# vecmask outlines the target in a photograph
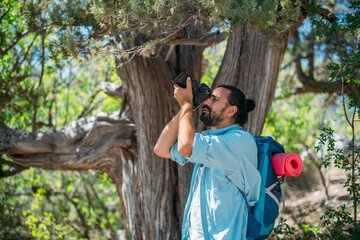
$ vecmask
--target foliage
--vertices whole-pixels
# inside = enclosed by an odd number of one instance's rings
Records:
[[[330,9],[338,7],[344,11],[338,13],[336,22],[328,16],[320,16],[317,8],[312,9],[310,21],[306,21],[292,40],[284,60],[280,74],[277,95],[266,123],[263,134],[272,135],[279,141],[285,145],[287,151],[300,153],[307,165],[311,159],[319,167],[319,172],[323,172],[322,167],[329,169],[333,164],[343,170],[347,177],[344,186],[352,197],[340,208],[335,208],[336,205],[325,204],[326,210],[322,217],[324,227],[319,225],[313,226],[309,223],[294,222],[299,225],[294,232],[289,234],[294,237],[301,235],[298,230],[302,231],[302,238],[311,239],[306,235],[311,234],[311,238],[320,239],[323,235],[327,239],[342,239],[346,238],[359,239],[359,226],[356,219],[356,212],[359,196],[359,147],[356,135],[360,129],[358,124],[359,118],[359,87],[359,1],[337,3],[330,1],[322,3],[328,4]],[[344,89],[356,89],[352,93],[334,94],[320,96],[306,95],[292,96],[303,82],[296,80],[300,78],[298,68],[295,72],[295,64],[298,59],[301,59],[302,72],[307,79],[324,81],[329,81],[328,86],[340,83]],[[286,231],[275,229],[272,237],[279,238]],[[306,172],[304,178],[300,177],[302,187],[310,177]],[[316,140],[315,136],[320,136]],[[295,182],[290,181],[290,185]],[[315,218],[313,224],[317,222]]]
[[[358,235],[360,226],[357,222],[357,208],[359,204],[360,190],[359,178],[360,164],[359,154],[360,150],[358,143],[355,142],[357,136],[359,113],[359,91],[355,91],[346,97],[343,92],[341,95],[344,114],[349,128],[351,129],[351,138],[347,149],[340,149],[335,147],[334,130],[330,128],[324,128],[319,138],[318,151],[322,146],[326,148],[327,155],[324,159],[324,164],[327,168],[333,161],[336,167],[344,170],[347,174],[347,179],[344,186],[352,197],[352,206],[353,212],[352,216],[348,211],[349,207],[344,205],[339,209],[329,208],[322,217],[324,221],[324,225],[329,227],[332,239],[343,239],[345,230],[349,231],[350,236]],[[343,16],[343,20],[333,23],[314,17],[314,24],[319,28],[318,35],[321,37],[329,36],[333,37],[335,31],[341,34],[352,36],[353,41],[347,42],[341,39],[334,38],[333,52],[337,54],[339,59],[328,66],[331,72],[330,77],[330,82],[340,82],[344,88],[347,85],[354,85],[359,90],[360,81],[357,69],[360,63],[360,57],[359,26],[360,2],[356,1],[350,3],[349,7],[350,11]]]
[[[34,1],[8,0],[1,3],[0,12],[0,119],[10,127],[25,132],[44,130],[58,131],[73,120],[102,112],[109,113],[119,110],[122,101],[110,97],[100,91],[99,85],[100,81],[120,84],[121,82],[114,70],[114,61],[109,65],[101,65],[85,60],[77,62],[67,58],[68,52],[64,45],[67,31],[71,31],[78,40],[85,38],[95,31],[91,27],[91,17],[83,14],[81,1],[68,1],[61,3],[54,3],[50,1]],[[0,228],[1,236],[7,239],[29,238],[42,239],[70,239],[114,237],[123,226],[119,200],[115,187],[105,173],[85,172],[57,172],[38,169],[29,169],[16,176],[0,179],[0,203],[1,207]],[[3,161],[0,167],[1,172],[10,169]],[[83,20],[89,28],[70,26],[79,24]],[[2,156],[6,161],[10,161],[6,156]]]
[[[69,5],[78,5],[78,3],[69,1],[62,7],[49,1],[44,1],[40,3],[36,1],[28,2],[10,0],[2,3],[0,15],[2,16],[0,32],[1,37],[0,80],[0,99],[0,119],[13,128],[31,131],[35,131],[45,127],[55,130],[59,130],[71,121],[92,114],[96,111],[103,111],[110,113],[120,108],[120,102],[99,92],[99,81],[111,81],[115,83],[121,83],[114,71],[114,64],[105,66],[86,61],[81,64],[65,58],[67,53],[63,46],[63,33],[70,22],[84,20],[80,13],[69,7]],[[72,14],[73,20],[69,18],[61,20],[59,16],[66,17],[69,10]],[[54,8],[59,12],[48,10]],[[89,25],[91,21],[87,19]],[[45,12],[50,14],[41,14]]]
[[[213,81],[216,77],[216,75],[220,67],[223,57],[224,57],[227,41],[224,41],[219,44],[215,46],[205,49],[203,55],[204,59],[208,61],[208,65],[206,69],[206,71],[201,80],[201,82],[207,84],[205,85],[211,86]]]
[[[293,227],[289,226],[286,222],[287,220],[283,218],[280,218],[280,222],[274,229],[272,234],[271,235],[272,239],[280,240],[285,239],[293,239],[294,234],[296,233],[296,229]]]
[[[300,153],[304,154],[304,151],[309,151],[309,153],[314,150],[309,147],[314,145],[316,139],[313,134],[313,131],[323,125],[326,117],[324,111],[321,110],[326,107],[327,101],[328,99],[320,96],[312,95],[304,95],[288,99],[279,99],[275,101],[269,114],[266,120],[265,127],[263,133],[265,135],[271,135],[286,146],[286,151]],[[312,111],[308,110],[312,107]]]
[[[29,237],[29,235],[36,239],[78,239],[89,238],[103,239],[114,238],[117,234],[118,229],[124,229],[123,225],[119,200],[117,193],[116,188],[106,174],[92,171],[86,172],[62,172],[58,171],[52,172],[31,168],[17,176],[1,179],[0,190],[0,195],[2,214],[0,221],[0,231],[3,237]]]
[[[343,205],[340,210],[336,210],[331,208],[327,210],[323,216],[320,218],[325,221],[324,222],[325,227],[326,226],[330,226],[330,231],[332,240],[333,239],[340,239],[349,238],[349,236],[351,236],[355,237],[356,236],[352,234],[356,231],[359,231],[358,227],[355,226],[356,230],[354,231],[354,227],[352,218],[347,210],[347,206]]]
[[[260,1],[256,0],[234,1],[208,1],[200,0],[172,1],[154,0],[149,1],[121,0],[106,1],[96,0],[89,1],[91,6],[89,11],[104,28],[110,29],[108,36],[114,36],[120,33],[121,39],[121,45],[106,44],[106,47],[100,46],[93,46],[92,51],[99,55],[107,54],[110,52],[126,59],[135,53],[147,56],[154,54],[158,45],[169,44],[181,35],[186,36],[203,37],[202,33],[195,32],[192,27],[193,24],[201,24],[203,31],[206,33],[227,29],[231,26],[239,27],[245,25],[252,31],[264,33],[270,37],[276,37],[281,39],[281,35],[286,32],[292,27],[294,23],[300,20],[301,0],[294,1],[284,0],[276,2],[270,0]],[[68,49],[73,49],[72,54],[77,55],[76,49],[83,48],[84,44],[79,41],[73,40],[74,46]],[[89,42],[83,43],[88,46]]]

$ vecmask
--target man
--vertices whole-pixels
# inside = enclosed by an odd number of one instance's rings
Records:
[[[204,102],[200,119],[212,129],[196,134],[193,121],[192,91],[190,78],[187,78],[187,89],[175,85],[174,96],[180,106],[179,112],[166,126],[162,132],[153,150],[158,156],[171,159],[182,165],[189,162],[195,163],[188,199],[185,207],[182,231],[182,239],[246,239],[246,235],[248,211],[247,205],[252,206],[258,201],[260,186],[260,175],[257,169],[257,147],[251,135],[240,127],[248,121],[248,112],[253,110],[255,106],[254,101],[245,98],[245,96],[240,90],[230,86],[224,85],[217,87],[213,92],[211,97]]]

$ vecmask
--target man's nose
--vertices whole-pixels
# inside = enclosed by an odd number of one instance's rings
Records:
[[[205,105],[209,107],[211,103],[211,97],[209,98],[208,99],[204,101],[204,105]]]

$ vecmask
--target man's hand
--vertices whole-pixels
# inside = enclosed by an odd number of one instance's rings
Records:
[[[187,88],[182,88],[175,84],[174,97],[178,102],[180,106],[179,115],[179,126],[177,139],[178,143],[178,151],[182,156],[186,157],[190,157],[192,153],[193,144],[195,135],[195,130],[193,120],[193,97],[191,79],[190,76],[187,80]]]
[[[186,81],[187,81],[187,86],[186,88],[182,88],[180,87],[176,84],[173,86],[175,86],[174,93],[174,97],[177,101],[179,103],[180,107],[184,105],[186,103],[190,103],[192,106],[193,102],[193,98],[192,87],[191,79],[189,76]]]
[[[190,78],[187,78],[187,88],[182,88],[175,84],[174,97],[178,102],[180,106],[179,112],[166,126],[163,130],[154,148],[154,152],[159,156],[165,158],[171,158],[171,148],[174,143],[178,140],[178,152],[185,157],[190,157],[192,152],[193,143],[195,134],[195,131],[193,123],[193,98],[191,80]]]

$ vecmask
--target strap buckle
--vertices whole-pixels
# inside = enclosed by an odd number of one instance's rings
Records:
[[[285,175],[281,176],[281,177],[277,179],[276,184],[280,185],[284,183],[285,181]]]

